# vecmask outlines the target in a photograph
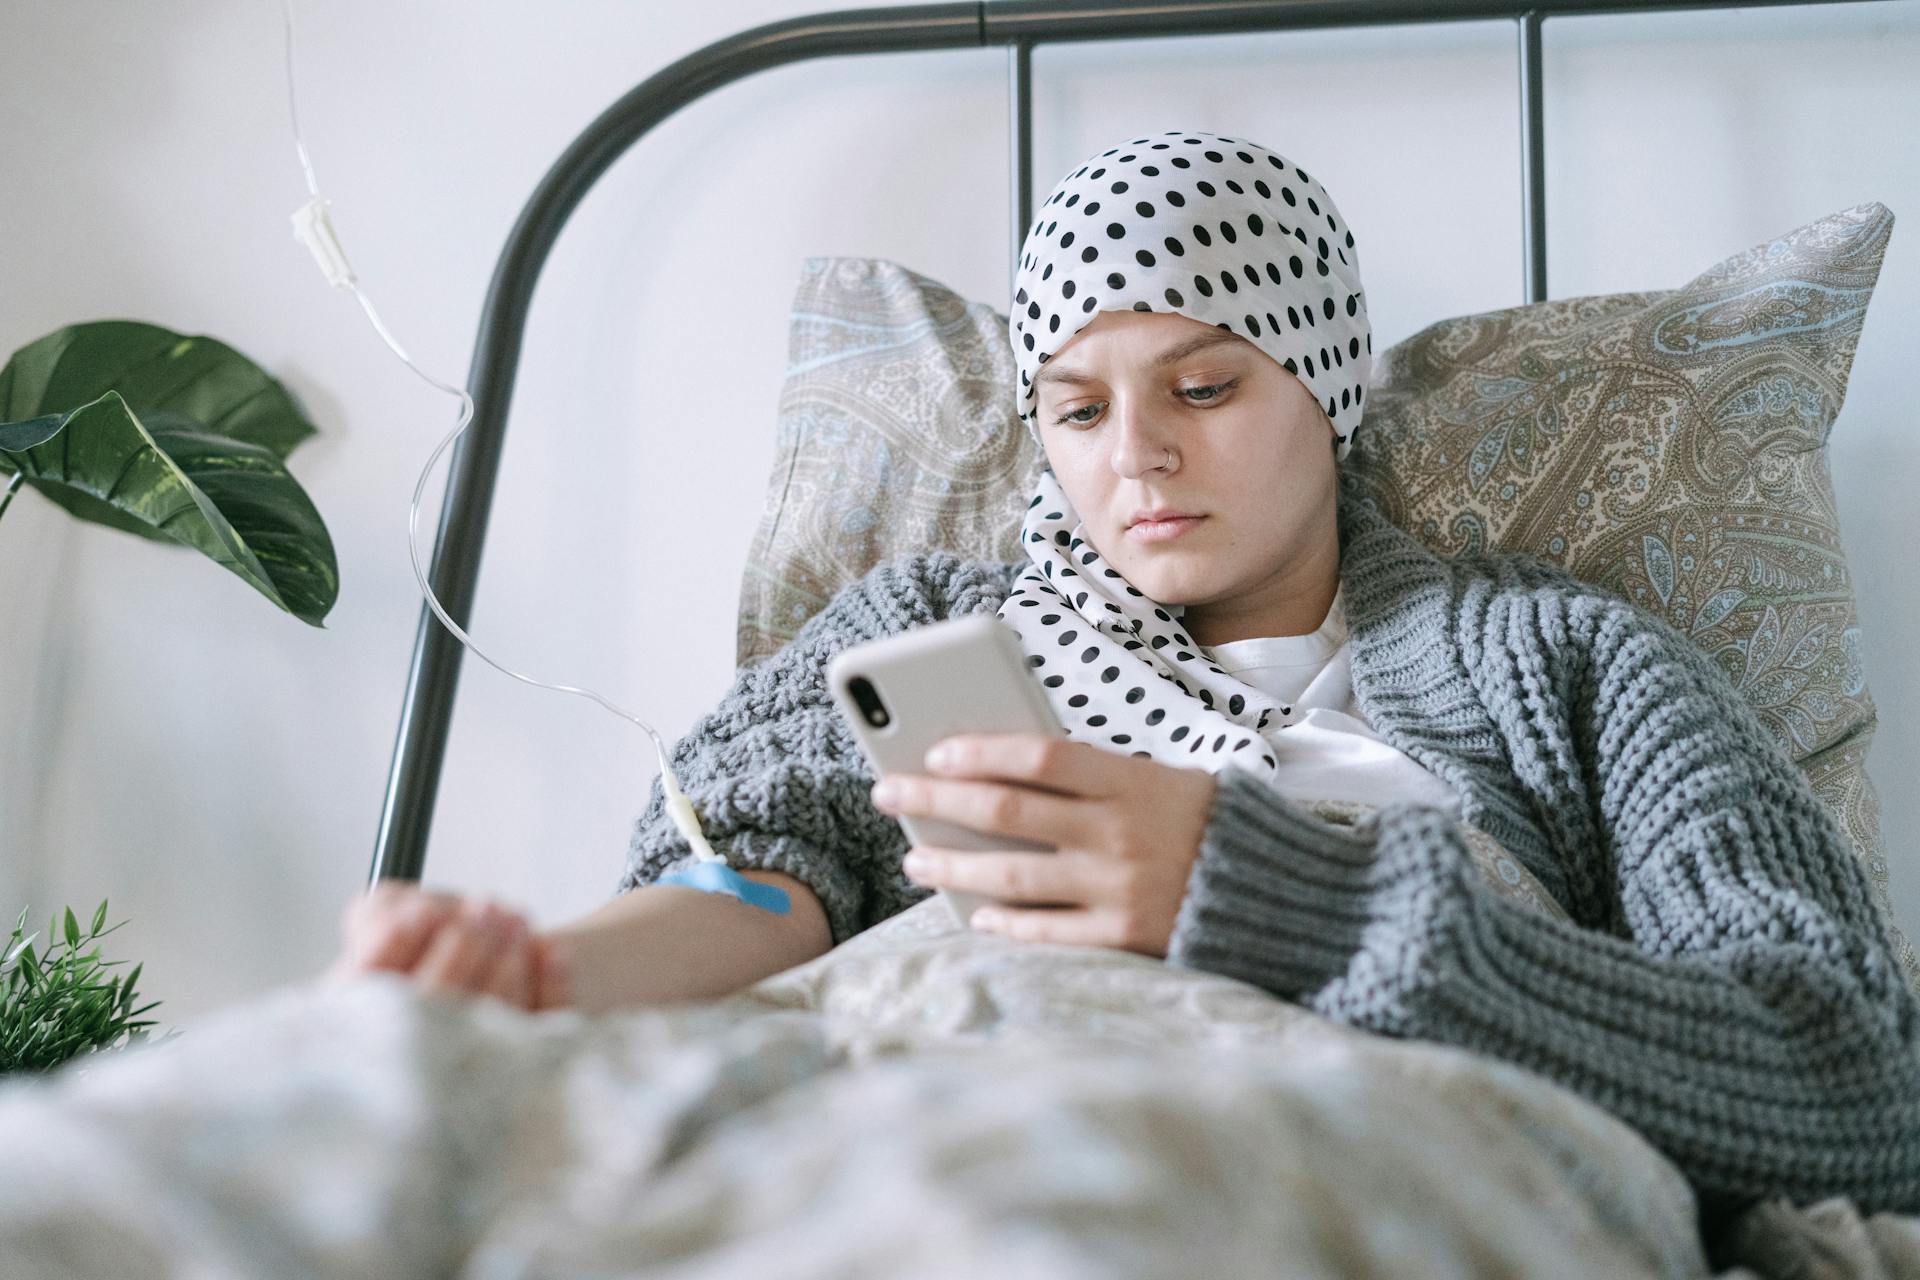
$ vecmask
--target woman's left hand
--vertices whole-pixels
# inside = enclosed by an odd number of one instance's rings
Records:
[[[927,753],[928,774],[896,774],[874,785],[873,802],[885,813],[937,819],[985,832],[1039,841],[1054,846],[1056,852],[970,851],[916,846],[902,864],[910,880],[930,888],[977,893],[1000,901],[976,910],[970,924],[1023,940],[1112,947],[1164,958],[1215,794],[1216,780],[1204,770],[1173,767],[1057,737],[1034,734],[980,734],[949,737]]]

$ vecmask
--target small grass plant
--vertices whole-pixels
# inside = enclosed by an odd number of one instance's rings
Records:
[[[126,961],[103,961],[98,946],[83,953],[82,948],[121,926],[102,931],[108,904],[103,899],[84,936],[71,907],[65,909],[62,930],[51,919],[44,954],[34,948],[39,935],[24,935],[27,911],[22,912],[0,956],[0,1076],[18,1073],[43,1074],[81,1055],[101,1052],[146,1040],[153,1021],[138,1018],[160,1002],[133,1008],[141,964],[119,979],[103,972]]]

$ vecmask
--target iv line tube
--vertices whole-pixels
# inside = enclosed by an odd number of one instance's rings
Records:
[[[366,294],[360,289],[331,226],[312,165],[299,128],[294,71],[294,34],[292,0],[282,0],[286,36],[285,55],[290,118],[296,147],[311,198],[294,216],[296,236],[308,245],[332,285],[350,289],[383,341],[407,366],[428,383],[462,402],[458,423],[433,452],[418,477],[409,509],[408,528],[409,557],[421,595],[443,625],[471,652],[506,675],[537,687],[584,696],[648,733],[659,760],[667,813],[701,862],[726,860],[705,839],[690,801],[681,790],[669,766],[665,745],[659,733],[649,724],[590,689],[549,683],[512,670],[491,657],[448,615],[433,592],[420,561],[417,535],[420,501],[428,478],[441,455],[471,423],[474,402],[466,390],[444,384],[420,369],[387,330]]]

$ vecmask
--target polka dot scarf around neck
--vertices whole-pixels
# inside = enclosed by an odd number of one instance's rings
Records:
[[[1033,378],[1043,364],[1102,310],[1174,312],[1238,333],[1281,364],[1314,394],[1334,428],[1338,459],[1349,454],[1371,365],[1371,338],[1353,236],[1324,187],[1282,157],[1257,144],[1202,132],[1172,132],[1107,148],[1066,176],[1046,199],[1024,241],[1009,326],[1020,383],[1015,397],[1023,423],[1039,439]],[[1012,626],[1070,737],[1169,764],[1217,770],[1231,763],[1269,777],[1278,773],[1277,734],[1300,718],[1298,711],[1214,665],[1182,626],[1183,609],[1149,598],[1104,561],[1050,469],[1043,472],[1022,524],[1021,543],[1029,559],[998,615]]]

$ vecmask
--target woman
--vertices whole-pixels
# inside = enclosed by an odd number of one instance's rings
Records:
[[[786,917],[655,879],[689,855],[655,791],[614,903],[541,939],[467,929],[458,899],[394,887],[350,909],[344,968],[397,968],[437,990],[487,992],[533,1009],[572,1000],[590,1009],[716,995],[816,954],[943,887],[998,898],[972,925],[1035,941],[1125,948],[1242,979],[1333,1018],[1388,1035],[1436,1039],[1519,1063],[1599,1103],[1638,1128],[1688,1175],[1710,1215],[1762,1196],[1850,1196],[1864,1209],[1920,1209],[1920,1021],[1862,870],[1804,779],[1717,666],[1667,625],[1529,556],[1438,557],[1384,519],[1340,470],[1361,417],[1372,348],[1354,238],[1320,183],[1265,147],[1208,133],[1170,133],[1106,149],[1061,180],[1027,235],[1010,316],[1019,411],[1050,463],[1022,524],[1023,561],[1001,566],[933,552],[883,564],[841,593],[675,746],[673,764],[718,849],[794,897]],[[924,773],[877,786],[823,687],[826,661],[854,642],[990,608],[1015,628],[1070,737],[976,735],[952,739]],[[1568,913],[1560,920],[1499,895],[1476,876],[1462,834],[1471,826],[1508,848]],[[896,815],[923,815],[1056,846],[1056,854],[907,851]],[[1374,807],[1353,827],[1320,820],[1302,802],[1332,798]]]

